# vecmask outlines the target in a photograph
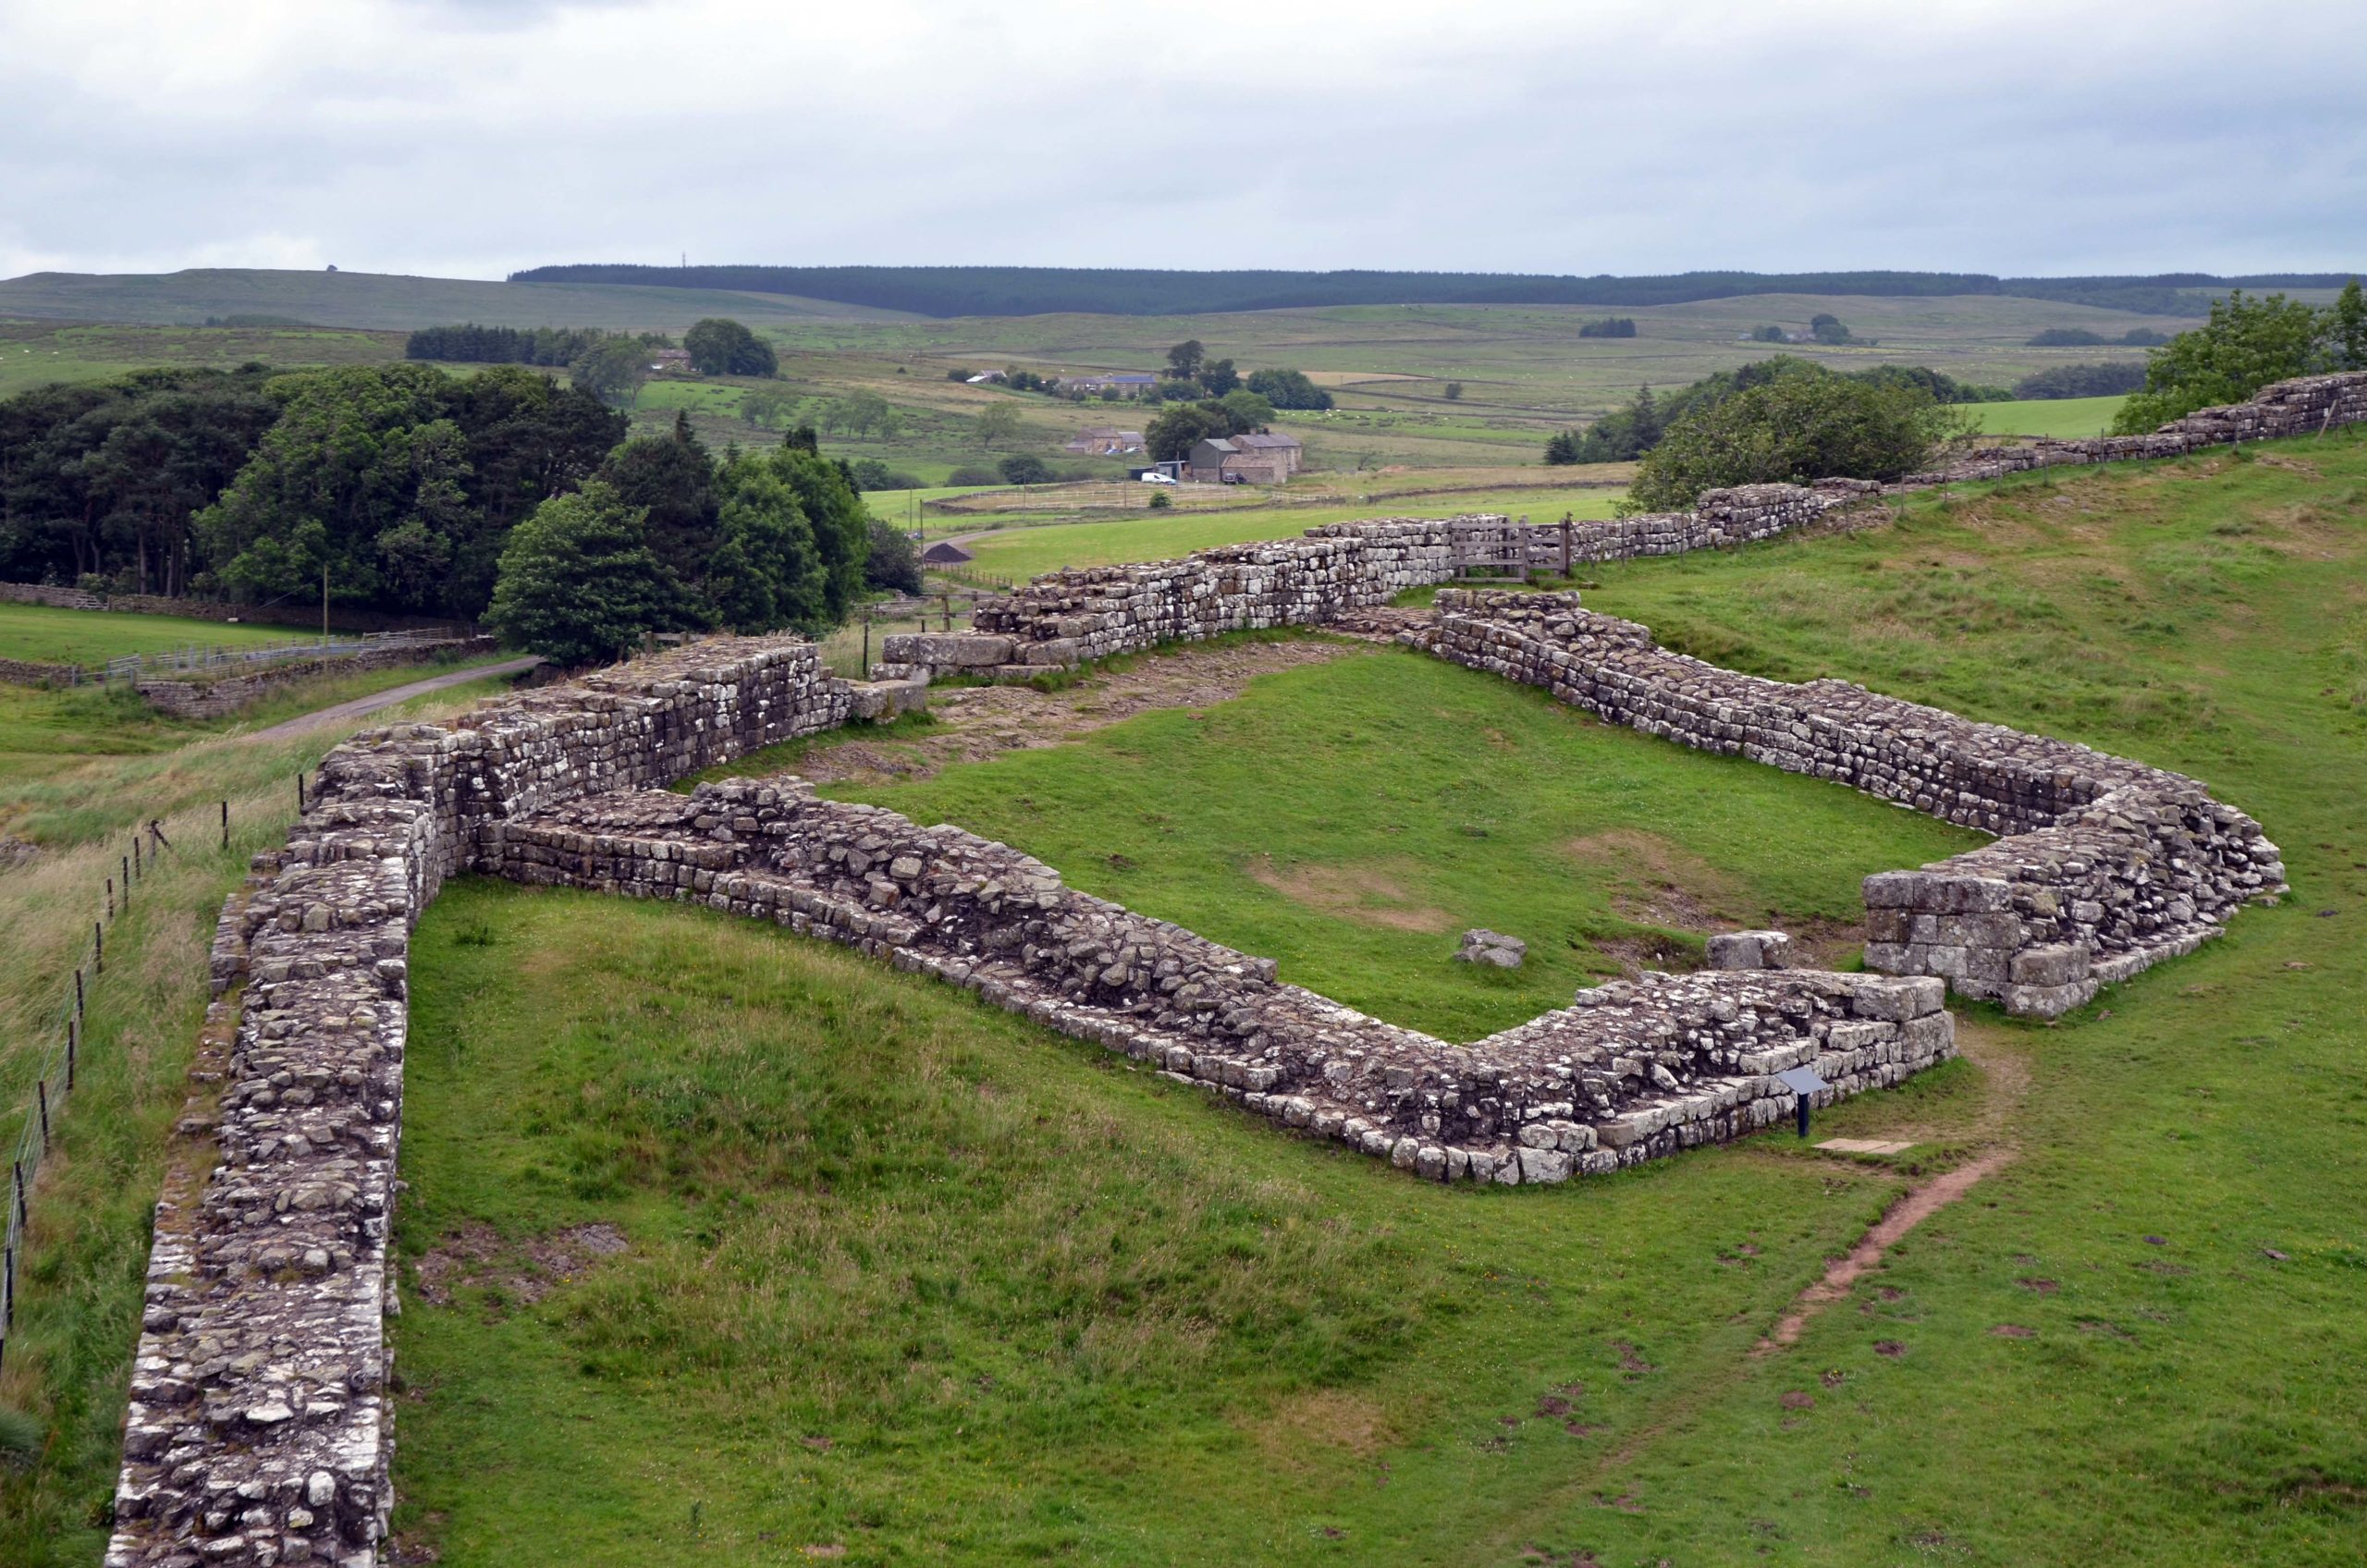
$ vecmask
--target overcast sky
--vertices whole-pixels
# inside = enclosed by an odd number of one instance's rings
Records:
[[[2214,1],[1792,0],[1776,3],[1269,0],[1263,4],[676,0],[672,3],[0,0],[0,277],[39,269],[150,272],[220,264],[487,276],[552,262],[908,263],[1409,268],[1594,274],[1882,267],[2021,273],[2325,270],[2367,266],[2367,21],[2359,0],[2300,0],[2251,9]]]

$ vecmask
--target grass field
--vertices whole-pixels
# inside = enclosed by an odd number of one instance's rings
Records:
[[[1049,374],[1156,368],[1169,345],[1195,337],[1244,370],[1291,366],[1317,374],[1341,404],[1331,412],[1284,413],[1275,426],[1304,440],[1311,467],[1331,471],[1536,464],[1550,433],[1581,423],[1648,385],[1665,390],[1782,350],[1843,369],[1922,363],[1973,382],[2003,386],[2051,365],[2142,358],[2130,348],[2030,349],[2027,339],[2045,327],[2185,329],[2195,317],[2150,317],[2004,296],[1910,299],[1774,295],[1618,311],[1638,322],[1636,338],[1578,338],[1577,326],[1607,312],[1591,307],[1345,307],[1176,317],[1055,315],[933,321],[778,297],[667,288],[397,278],[361,275],[215,271],[151,277],[77,278],[46,276],[0,282],[0,315],[37,318],[0,328],[1,392],[48,377],[86,378],[141,362],[339,362],[399,354],[399,329],[446,322],[682,329],[698,315],[733,314],[764,333],[780,351],[780,376],[767,390],[825,400],[875,393],[896,410],[897,434],[825,432],[835,452],[878,459],[929,481],[1017,450],[1117,475],[1122,464],[1064,455],[1060,446],[1087,423],[1140,426],[1156,411],[1138,404],[1077,403],[947,380],[949,370],[983,371],[1017,363]],[[738,401],[754,381],[664,379],[651,383],[635,407],[636,424],[658,429],[683,408],[711,443],[775,439],[741,420]],[[1761,323],[1801,328],[1817,312],[1833,312],[1872,344],[1769,346],[1740,341]],[[208,331],[190,324],[229,312],[276,313],[341,330]],[[981,449],[971,429],[978,410],[1000,402],[1020,410],[1024,432],[1014,445]],[[153,322],[171,327],[59,328],[59,319]]]
[[[304,639],[311,634],[298,629],[240,622],[234,624],[202,619],[82,610],[0,601],[0,657],[33,662],[92,665],[115,657],[197,647],[248,647]]]
[[[135,369],[158,365],[229,367],[253,360],[288,367],[386,362],[401,358],[402,334],[352,329],[175,326],[79,324],[0,320],[0,398],[51,382],[77,382],[118,375]]]
[[[1972,416],[1978,429],[1987,434],[2081,439],[2107,434],[2126,398],[2125,396],[2017,401],[1966,405],[1963,410]]]
[[[472,886],[423,925],[402,1247],[414,1262],[440,1248],[449,1305],[407,1298],[401,1527],[450,1561],[614,1562],[668,1558],[1146,1562],[2348,1564],[2367,1550],[2367,1357],[2357,1018],[2367,1012],[2367,859],[2349,804],[2367,778],[2367,630],[2358,604],[2367,444],[2344,440],[1919,498],[1873,532],[1609,568],[1595,599],[1711,657],[1791,677],[1827,673],[2182,767],[2263,819],[2286,848],[2299,898],[2047,1029],[1968,1009],[1967,1064],[1842,1109],[1825,1130],[1911,1136],[1942,1165],[1976,1144],[2015,1151],[2014,1162],[1918,1232],[1788,1353],[1748,1348],[1899,1178],[1772,1137],[1545,1194],[1451,1193],[1306,1144],[850,956],[698,912]],[[1047,851],[1078,882],[1282,953],[1293,975],[1438,1026],[1492,1016],[1438,960],[1450,938],[1375,924],[1390,911],[1564,933],[1588,919],[1551,868],[1565,797],[1572,839],[1618,832],[1614,874],[1682,863],[1654,835],[1789,912],[1843,899],[1859,854],[1798,801],[1685,784],[1702,759],[1605,731],[1474,677],[1384,652],[1257,686],[1249,696],[879,793]],[[578,1278],[521,1290],[533,1238],[596,1220],[630,1243]],[[1442,751],[1418,736],[1440,696],[1484,744]],[[1931,825],[1845,801],[1876,835]],[[1584,737],[1583,772],[1541,737]],[[1632,743],[1639,774],[1599,760]]]
[[[1588,1189],[1580,1207],[1417,1187],[1371,1161],[1283,1139],[1145,1073],[846,953],[701,912],[472,883],[451,887],[422,925],[406,1127],[406,1312],[394,1327],[404,1387],[397,1532],[451,1563],[897,1562],[1245,1562],[1435,1560],[1474,1516],[1542,1487],[1602,1441],[1533,1417],[1542,1400],[1567,1400],[1589,1425],[1641,1420],[1660,1386],[1738,1353],[1798,1275],[1879,1207],[1887,1180],[1776,1156],[1685,1164]],[[517,1249],[531,1237],[590,1223],[614,1225],[630,1245],[580,1279],[553,1286]],[[415,1281],[430,1250],[448,1301],[439,1305]]]
[[[938,533],[962,538],[979,572],[1021,579],[1061,568],[1160,559],[1222,545],[1296,537],[1308,528],[1325,523],[1386,517],[1447,517],[1473,511],[1502,512],[1543,522],[1569,513],[1581,520],[1607,518],[1625,491],[1604,488],[1501,488],[1436,495],[1399,496],[1379,491],[1369,499],[1311,507],[1247,508],[1217,513],[1147,512],[1110,521],[1063,523],[1015,519],[1000,529],[994,515],[962,519],[955,529],[939,525]]]
[[[421,925],[405,1132],[398,1528],[448,1563],[811,1561],[1491,1563],[2352,1564],[2367,1554],[2367,1233],[2358,1020],[2367,1012],[2367,861],[2354,805],[2367,781],[2367,444],[2353,436],[1921,496],[1868,532],[1600,568],[1590,600],[1710,658],[1792,679],[1824,673],[2179,767],[2259,817],[2283,846],[2297,896],[2048,1029],[1964,1010],[1969,1061],[1827,1115],[1824,1132],[1912,1137],[1927,1170],[1984,1145],[2015,1159],[1917,1232],[1785,1353],[1748,1354],[1784,1305],[1900,1188],[1901,1170],[1765,1138],[1549,1192],[1453,1192],[1310,1144],[855,955],[697,910],[460,882]],[[1509,854],[1528,802],[1476,787],[1441,794],[1452,760],[1404,743],[1424,716],[1379,683],[1477,678],[1380,651],[1321,672],[1346,713],[1281,726],[1292,682],[1072,744],[1059,798],[983,802],[1048,844],[1079,815],[1069,876],[1133,900],[1146,863],[1220,919],[1296,943],[1291,971],[1426,1017],[1483,1016],[1422,972],[1368,974],[1358,944],[1438,939],[1354,916],[1580,899]],[[54,1184],[0,1397],[49,1423],[31,1465],[0,1473],[0,1562],[91,1564],[98,1556],[163,1127],[177,1109],[214,905],[270,821],[289,758],[209,741],[172,778],[186,805],[239,778],[240,844],[136,916]],[[1518,692],[1472,686],[1474,779],[1543,780],[1635,834],[1658,834],[1786,913],[1837,896],[1859,851],[1814,824],[1812,796],[1702,794],[1689,769],[1732,767],[1609,731],[1577,789],[1542,736],[1592,730]],[[92,844],[0,878],[1,998],[33,993],[104,851]],[[626,1249],[558,1280],[532,1260],[587,1222],[615,1225]],[[1306,866],[1367,866],[1384,840],[1419,904]],[[1333,775],[1369,815],[1316,821],[1300,769]],[[1874,835],[1940,830],[1862,801],[1834,820]],[[1216,880],[1233,850],[1273,856],[1276,889]],[[1381,790],[1429,811],[1391,836]],[[1018,756],[911,788],[956,792]],[[443,1305],[414,1272],[433,1250]]]
[[[160,714],[124,684],[51,690],[0,684],[0,831],[57,848],[132,826],[186,795],[184,774],[193,756],[213,763],[239,753],[239,735],[324,706],[391,689],[473,663],[496,663],[499,655],[459,664],[414,665],[318,677],[276,689],[234,717],[190,721]],[[192,752],[193,743],[210,741],[215,744]]]
[[[920,781],[855,792],[923,822],[955,822],[1059,866],[1074,886],[1281,962],[1282,976],[1387,1019],[1456,1040],[1473,1040],[1565,1003],[1570,992],[1644,958],[1662,967],[1689,949],[1698,963],[1701,932],[1768,925],[1802,931],[1857,922],[1865,874],[1944,858],[1981,842],[1978,836],[1885,807],[1838,786],[1690,752],[1592,721],[1535,692],[1405,650],[1355,647],[1333,662],[1260,678],[1246,696],[1208,710],[1153,712],[1061,747],[1013,753]],[[1452,962],[1457,933],[1475,925],[1514,933],[1531,943],[1528,963],[1515,973]],[[1761,825],[1745,839],[1731,832],[1736,819]]]

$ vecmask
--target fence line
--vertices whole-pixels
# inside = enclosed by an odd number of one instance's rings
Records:
[[[31,1193],[67,1103],[76,1087],[89,1037],[87,1020],[88,993],[105,972],[106,930],[133,907],[137,888],[156,861],[158,848],[172,848],[159,834],[143,852],[141,834],[153,832],[153,827],[134,829],[129,851],[118,857],[118,875],[104,877],[104,917],[92,920],[89,941],[80,949],[69,984],[61,983],[61,1000],[52,1026],[55,1031],[48,1052],[37,1065],[31,1096],[21,1107],[23,1121],[11,1157],[5,1241],[0,1243],[0,1367],[4,1366],[17,1303],[19,1272],[24,1263]],[[231,839],[228,801],[219,802],[220,846],[226,851]]]
[[[348,657],[385,650],[404,648],[449,640],[463,633],[448,631],[410,630],[350,637],[333,635],[302,641],[255,645],[191,645],[182,649],[122,656],[78,668],[75,682],[129,680],[149,674],[240,667],[267,666],[299,659]]]

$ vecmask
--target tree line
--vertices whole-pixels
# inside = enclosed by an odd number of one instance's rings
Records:
[[[791,430],[779,446],[713,459],[680,417],[671,434],[627,440],[627,419],[587,391],[525,366],[502,365],[465,377],[407,362],[284,374],[266,368],[147,371],[96,385],[45,386],[0,401],[0,576],[116,591],[215,596],[243,604],[315,599],[325,582],[334,606],[491,622],[535,651],[570,661],[617,651],[616,630],[817,630],[841,619],[869,581],[917,589],[918,570],[901,536],[876,526],[861,501],[857,471],[823,454],[812,429]]]
[[[487,326],[472,323],[415,329],[405,339],[405,358],[413,361],[477,363],[511,363],[563,368],[592,349],[611,339],[619,339],[650,349],[675,347],[672,337],[657,333],[633,334],[613,333],[598,328]]]
[[[605,263],[536,266],[509,275],[512,282],[582,282],[719,289],[791,295],[939,317],[1018,315],[1065,312],[1132,315],[1187,314],[1343,305],[1539,304],[1644,307],[1761,294],[1858,295],[1875,297],[2011,295],[2155,313],[2190,311],[2195,289],[2338,288],[2348,275],[2268,275],[2229,277],[2200,273],[2048,278],[1875,270],[1776,274],[1715,270],[1649,276],[1364,271],[1114,269],[987,266],[652,266]]]

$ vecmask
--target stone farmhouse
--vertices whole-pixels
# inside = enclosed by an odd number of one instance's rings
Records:
[[[1140,451],[1144,445],[1143,432],[1125,430],[1113,426],[1099,425],[1085,427],[1065,444],[1063,449],[1068,452],[1096,455],[1117,455]]]
[[[1303,445],[1294,437],[1260,433],[1202,440],[1195,444],[1189,457],[1185,477],[1198,483],[1281,484],[1303,467]]]
[[[1060,386],[1065,390],[1077,390],[1091,394],[1111,391],[1122,396],[1137,397],[1147,393],[1157,385],[1159,377],[1146,373],[1083,373],[1073,375],[1062,375]]]

